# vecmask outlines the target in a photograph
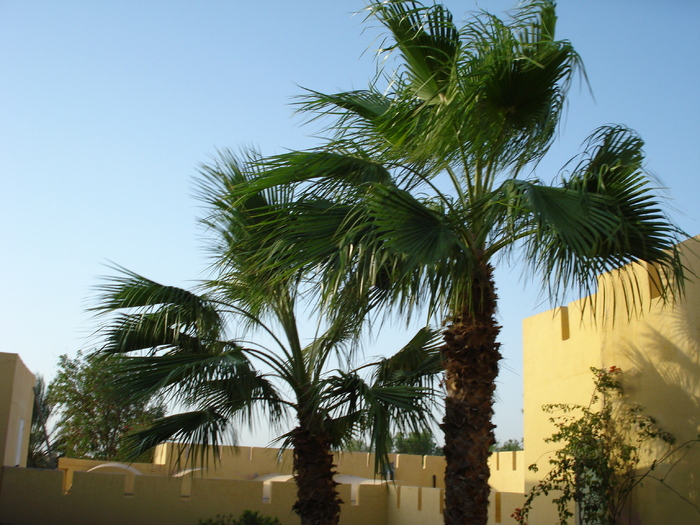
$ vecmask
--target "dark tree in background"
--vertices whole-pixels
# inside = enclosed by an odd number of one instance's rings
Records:
[[[438,446],[432,432],[428,430],[424,430],[420,432],[412,432],[405,434],[400,432],[395,435],[393,443],[394,452],[401,454],[440,456],[444,455],[441,447]]]
[[[399,454],[442,456],[443,454],[442,448],[438,446],[432,431],[426,429],[419,432],[415,431],[411,431],[407,433],[399,432],[391,437],[392,446],[390,451]],[[355,438],[344,444],[342,450],[346,452],[358,452],[362,453],[373,452],[371,445],[361,438]]]
[[[494,452],[520,451],[524,450],[523,439],[519,440],[511,438],[503,442],[498,441],[493,445],[492,450]]]
[[[46,400],[59,417],[54,430],[55,451],[58,455],[76,458],[84,458],[102,460],[120,460],[125,458],[126,452],[122,448],[123,439],[129,434],[147,427],[165,414],[165,406],[161,401],[153,399],[125,402],[117,396],[113,383],[113,378],[106,365],[105,358],[86,356],[79,352],[73,360],[66,355],[60,356],[57,375],[49,385]]]

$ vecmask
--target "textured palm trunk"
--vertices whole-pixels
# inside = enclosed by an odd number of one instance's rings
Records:
[[[442,350],[446,371],[446,410],[442,427],[445,433],[445,445],[444,450],[446,458],[444,521],[446,525],[486,525],[488,520],[489,476],[488,458],[490,448],[495,442],[492,419],[495,382],[501,357],[499,350],[500,344],[496,342],[500,329],[495,319],[496,300],[495,287],[492,276],[493,270],[489,264],[481,264],[472,282],[473,306],[454,318],[444,333],[444,345]]]
[[[294,470],[297,487],[297,501],[292,509],[301,517],[301,525],[338,525],[341,501],[335,488],[338,484],[333,479],[334,473],[333,455],[327,440],[322,434],[309,430],[313,426],[301,424],[292,434],[292,439],[294,447]]]

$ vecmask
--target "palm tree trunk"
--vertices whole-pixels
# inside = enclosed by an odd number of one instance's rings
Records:
[[[301,525],[338,525],[341,501],[335,488],[338,484],[333,479],[334,473],[333,456],[328,441],[323,434],[314,429],[311,425],[303,423],[292,432],[292,440],[294,447],[294,470],[297,487],[297,500],[293,507],[294,511],[301,517]]]
[[[500,329],[495,319],[496,302],[497,298],[493,278],[493,267],[482,262],[472,280],[472,306],[453,318],[443,335],[445,343],[442,350],[446,371],[446,410],[442,427],[445,434],[444,452],[446,457],[444,521],[446,525],[486,525],[488,520],[489,476],[488,458],[490,448],[495,442],[492,419],[494,393],[499,361],[502,357],[499,351],[500,344],[496,342]]]

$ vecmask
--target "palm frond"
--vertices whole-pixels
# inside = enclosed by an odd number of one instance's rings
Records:
[[[449,223],[449,215],[440,201],[419,201],[408,192],[382,186],[375,186],[368,193],[369,214],[378,237],[383,240],[383,246],[407,257],[417,259],[416,264],[424,264],[427,257],[430,262],[443,259],[453,252],[469,248],[462,244],[460,237],[455,232],[454,224]]]
[[[121,319],[124,329],[134,330],[143,328],[142,336],[166,342],[178,336],[175,332],[191,336],[208,337],[223,330],[224,323],[217,310],[205,296],[200,296],[181,288],[162,285],[123,268],[115,267],[121,275],[106,277],[106,283],[97,288],[101,293],[96,300],[99,306],[91,309],[103,315],[118,310],[125,312],[137,312],[134,314],[122,313]],[[114,326],[112,345],[119,345],[118,338],[120,334],[117,321]],[[139,319],[143,321],[143,325],[139,326]]]
[[[550,147],[563,107],[563,103],[573,77],[582,67],[580,59],[569,42],[554,40],[556,15],[553,2],[545,1],[526,4],[513,12],[511,20],[506,22],[491,14],[483,13],[466,26],[462,32],[466,50],[462,64],[463,91],[471,102],[462,111],[460,132],[469,144],[469,150],[476,160],[495,169],[503,169],[511,165],[515,173],[527,163],[538,160]]]
[[[113,354],[140,351],[151,353],[161,351],[196,353],[207,353],[207,343],[195,335],[188,333],[187,327],[178,323],[177,314],[170,308],[164,308],[154,312],[135,314],[121,314],[114,317],[111,326],[103,331],[106,341],[102,351]]]
[[[259,190],[279,185],[290,185],[315,180],[321,187],[314,187],[314,195],[320,195],[322,189],[327,186],[330,181],[335,189],[339,183],[348,187],[374,183],[391,183],[392,178],[384,164],[370,158],[359,149],[352,152],[318,150],[306,152],[300,151],[278,155],[265,160],[259,167],[265,175],[252,180],[245,189],[247,193],[253,190]]]
[[[375,128],[383,119],[390,107],[392,102],[390,98],[376,90],[373,86],[366,90],[360,90],[330,94],[326,94],[307,89],[307,93],[299,98],[297,103],[299,111],[311,114],[311,121],[325,117],[333,117],[337,119],[333,128],[350,128],[358,126],[365,131]],[[361,123],[367,123],[362,127]]]
[[[219,458],[219,447],[224,444],[237,445],[237,433],[230,425],[226,417],[213,408],[183,413],[165,417],[158,420],[149,428],[130,435],[127,439],[126,448],[128,458],[135,459],[145,452],[162,443],[169,441],[175,441],[181,452],[178,456],[178,461],[186,462],[183,466],[200,464],[207,467],[211,451],[214,458]]]
[[[151,397],[156,392],[167,392],[173,389],[177,389],[178,401],[188,401],[196,397],[200,386],[222,377],[227,377],[241,382],[253,372],[249,361],[238,347],[215,354],[176,354],[147,357],[125,357],[114,362],[112,366],[115,376],[115,385],[119,394],[127,399],[132,400]]]
[[[440,331],[424,327],[419,330],[413,337],[410,342],[395,354],[378,362],[374,371],[374,381],[378,384],[396,384],[426,387],[434,385],[436,379],[444,370],[440,353],[440,348],[442,340]]]
[[[654,194],[650,179],[643,169],[643,143],[635,133],[623,127],[605,127],[596,131],[587,142],[587,148],[569,179],[564,179],[560,187],[547,186],[535,181],[508,180],[494,194],[490,213],[503,213],[493,234],[504,241],[493,241],[492,250],[496,251],[520,239],[525,243],[526,258],[549,286],[550,296],[558,298],[572,286],[591,294],[598,276],[626,265],[644,262],[653,264],[663,275],[663,297],[681,292],[684,269],[676,246],[683,234],[667,217],[659,200]]]
[[[314,377],[321,377],[331,356],[335,356],[338,361],[352,363],[357,354],[362,327],[365,323],[367,315],[372,306],[365,305],[348,309],[338,315],[328,315],[326,319],[328,325],[321,333],[317,333],[312,341],[305,349],[309,369]]]
[[[239,159],[230,152],[224,152],[214,163],[200,167],[202,177],[199,182],[199,197],[207,206],[209,214],[201,221],[212,240],[213,267],[217,268],[218,278],[210,287],[227,296],[232,302],[242,307],[250,314],[249,321],[254,325],[264,313],[268,298],[286,288],[288,293],[294,293],[294,283],[273,274],[265,260],[269,251],[265,249],[275,241],[275,224],[284,222],[287,215],[286,204],[292,200],[293,190],[282,187],[270,187],[244,193],[240,190],[259,177],[256,167],[259,156],[253,152],[248,153],[247,158]]]
[[[387,2],[374,2],[369,8],[371,15],[379,20],[391,33],[393,44],[384,47],[383,51],[398,50],[404,60],[405,73],[409,79],[415,97],[429,103],[438,103],[440,97],[445,98],[454,78],[453,72],[460,53],[460,44],[459,33],[453,22],[451,13],[440,5],[426,7],[415,1],[391,1]]]
[[[432,401],[434,394],[432,389],[393,382],[388,384],[379,382],[368,383],[356,371],[348,372],[337,371],[326,380],[327,385],[323,393],[324,404],[332,417],[330,425],[337,421],[344,429],[352,425],[356,432],[370,432],[372,449],[376,451],[375,460],[375,472],[386,473],[388,465],[388,455],[391,450],[391,436],[394,429],[409,429],[414,430],[429,425],[432,417]]]

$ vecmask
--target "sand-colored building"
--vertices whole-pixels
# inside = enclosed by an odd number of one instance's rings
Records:
[[[0,455],[3,459],[3,466],[25,467],[27,460],[28,444],[34,400],[33,387],[35,383],[34,375],[24,365],[18,355],[14,354],[0,353]]]
[[[524,495],[547,470],[553,447],[544,441],[555,429],[541,405],[555,403],[587,404],[594,388],[590,368],[621,368],[627,403],[638,403],[681,443],[694,441],[700,433],[700,283],[690,281],[685,295],[673,305],[662,305],[652,277],[641,267],[635,270],[634,286],[642,293],[643,312],[630,316],[619,299],[611,309],[611,297],[623,297],[623,282],[617,275],[602,276],[599,287],[608,291],[526,319],[523,323],[525,451],[494,454],[490,460],[491,474],[490,524],[513,524],[512,511],[523,503]],[[298,524],[298,518],[291,511],[296,489],[291,478],[290,452],[256,448],[224,449],[216,468],[188,472],[177,466],[176,458],[185,452],[170,444],[158,447],[153,464],[120,465],[82,460],[61,459],[58,471],[24,469],[31,416],[33,377],[15,354],[0,354],[0,455],[4,460],[0,478],[0,522],[17,525],[98,523],[134,525],[160,523],[191,525],[218,514],[255,510],[279,518],[284,525]],[[395,483],[382,483],[374,478],[372,454],[337,453],[339,491],[344,502],[341,513],[342,525],[439,525],[442,521],[444,459],[436,457],[393,455]],[[631,524],[700,524],[700,443],[684,449],[656,468],[655,474],[663,483],[650,479],[634,492],[624,519]],[[700,276],[700,244],[694,238],[681,245],[689,273]],[[534,525],[555,524],[557,515],[551,503],[542,500],[534,509],[529,522]],[[665,450],[661,447],[647,452],[645,467]],[[524,467],[536,462],[541,468],[536,475]]]

